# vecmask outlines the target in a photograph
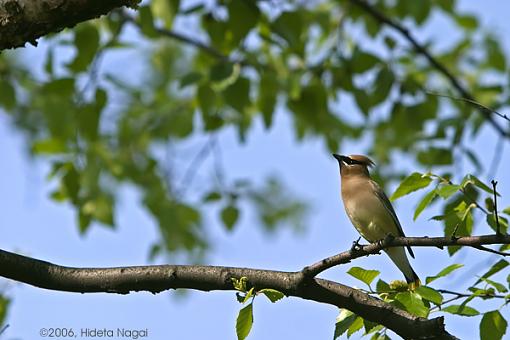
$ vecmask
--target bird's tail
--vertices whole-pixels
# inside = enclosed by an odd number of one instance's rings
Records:
[[[412,275],[413,276],[409,277],[406,275],[405,274],[406,281],[408,284],[410,290],[414,290],[420,286],[421,284],[421,282],[419,278],[412,268],[411,267]]]
[[[403,247],[396,247],[390,248],[385,250],[391,259],[397,266],[404,275],[410,289],[413,290],[420,286],[421,282],[418,276],[410,265]]]

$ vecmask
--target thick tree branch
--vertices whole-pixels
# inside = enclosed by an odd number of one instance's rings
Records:
[[[302,269],[303,274],[308,277],[313,277],[326,270],[337,265],[348,263],[353,259],[377,253],[386,248],[401,246],[436,247],[451,246],[468,246],[487,251],[488,248],[482,247],[482,245],[495,244],[510,244],[510,235],[495,234],[495,235],[468,236],[462,237],[388,237],[380,242],[362,246],[359,248],[349,250],[322,260],[316,263]],[[504,255],[498,252],[496,254]]]
[[[147,291],[155,293],[170,289],[185,288],[205,291],[220,290],[233,290],[231,278],[247,277],[249,284],[257,289],[268,288],[276,289],[287,295],[346,308],[366,319],[384,325],[404,338],[417,338],[456,339],[445,330],[443,317],[429,320],[417,317],[362,292],[332,281],[305,277],[302,272],[287,272],[241,268],[210,266],[163,265],[109,268],[78,268],[66,267],[0,250],[0,276],[48,289],[81,293],[104,292],[126,294],[132,291]]]
[[[36,40],[41,37],[50,33],[60,31],[65,28],[72,27],[81,22],[106,14],[112,10],[123,6],[132,7],[136,6],[140,0],[114,0],[110,1],[96,0],[42,0],[38,1],[22,0],[0,0],[0,51],[6,49],[20,47],[24,46],[28,42],[34,45],[37,44]]]
[[[502,127],[493,119],[491,110],[478,103],[474,97],[461,83],[446,66],[442,64],[429,52],[425,46],[419,43],[415,37],[411,34],[409,30],[394,20],[390,18],[373,6],[363,0],[348,0],[352,3],[360,8],[367,13],[377,21],[390,27],[403,36],[413,47],[417,53],[425,57],[430,64],[440,73],[446,77],[450,83],[458,92],[463,98],[471,102],[477,103],[478,110],[500,135],[510,138],[510,131],[506,130]]]

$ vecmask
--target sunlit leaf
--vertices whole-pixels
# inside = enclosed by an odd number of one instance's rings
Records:
[[[453,264],[448,266],[442,270],[437,274],[434,276],[430,276],[426,278],[426,283],[427,285],[432,282],[438,279],[439,278],[444,277],[449,275],[454,271],[464,266],[463,264]]]
[[[460,315],[465,316],[475,316],[480,314],[477,310],[471,307],[464,305],[450,305],[442,309],[443,312],[447,312],[447,313]]]
[[[393,201],[399,198],[417,190],[427,187],[432,181],[432,177],[415,172],[403,180],[390,198]]]
[[[370,285],[373,280],[380,274],[380,272],[376,270],[368,270],[358,267],[352,267],[346,272],[350,275],[363,282],[368,285]]]
[[[480,325],[480,340],[497,340],[502,339],[506,332],[507,328],[507,322],[498,310],[494,310],[486,313],[483,316]]]
[[[249,334],[251,330],[253,323],[253,305],[254,304],[250,303],[242,308],[239,313],[237,318],[236,325],[236,332],[238,340],[242,340],[246,338]]]

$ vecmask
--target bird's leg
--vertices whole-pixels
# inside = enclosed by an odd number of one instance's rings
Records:
[[[359,251],[363,249],[363,246],[359,244],[360,239],[361,241],[361,235],[357,240],[353,241],[352,243],[351,252],[352,250],[354,252]]]
[[[389,234],[386,234],[385,238],[382,239],[376,242],[377,244],[378,245],[382,247],[387,244],[391,242],[395,237],[391,233],[387,233]]]

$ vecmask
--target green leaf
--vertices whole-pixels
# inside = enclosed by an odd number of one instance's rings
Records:
[[[427,285],[432,282],[438,279],[439,278],[444,277],[450,274],[454,271],[464,266],[463,264],[453,264],[448,266],[439,272],[437,275],[428,277],[426,279],[426,283]]]
[[[498,220],[499,224],[500,232],[504,234],[507,232],[508,226],[508,219],[502,216],[498,216]],[[489,226],[495,231],[497,230],[497,223],[494,214],[488,214],[490,215],[486,215],[486,220]]]
[[[98,30],[95,26],[89,23],[84,23],[77,26],[75,30],[74,44],[77,50],[76,54],[72,62],[66,66],[73,72],[76,73],[81,72],[86,70],[96,55],[99,46],[100,38]]]
[[[453,150],[445,148],[429,147],[429,149],[418,152],[417,156],[417,160],[422,164],[427,166],[448,165],[452,164],[453,160],[452,151]]]
[[[216,94],[210,86],[206,85],[200,85],[197,90],[197,98],[200,109],[204,116],[208,116],[214,113],[216,109],[215,103],[216,101]]]
[[[353,53],[350,64],[350,70],[354,73],[363,73],[371,69],[380,63],[381,63],[381,60],[372,54],[368,53],[356,48]]]
[[[251,330],[253,322],[253,304],[251,303],[241,309],[238,315],[236,323],[236,329],[237,339],[241,340],[245,339],[249,334]]]
[[[417,293],[408,291],[399,293],[395,296],[395,300],[399,302],[405,307],[407,311],[415,315],[422,317],[427,317],[429,313],[429,309],[424,304],[421,298]]]
[[[232,35],[232,44],[238,45],[257,24],[260,16],[260,11],[256,2],[250,1],[234,1],[228,1],[227,7],[229,15],[228,21],[229,29]]]
[[[180,88],[183,88],[196,83],[202,79],[203,77],[203,75],[201,73],[197,72],[190,72],[183,76],[180,81]]]
[[[230,77],[234,71],[234,67],[232,63],[228,62],[220,62],[211,67],[209,75],[209,79],[213,82],[220,82]]]
[[[506,332],[507,328],[507,322],[498,310],[494,310],[486,313],[483,315],[480,325],[480,340],[497,340],[502,339]]]
[[[261,76],[259,87],[259,96],[257,100],[257,104],[259,108],[262,113],[265,127],[268,128],[272,125],[273,117],[276,104],[279,87],[277,78],[273,72],[264,72]]]
[[[437,194],[435,190],[433,190],[424,196],[417,206],[414,213],[413,220],[416,220],[417,218],[421,213],[432,201],[436,196]]]
[[[467,30],[473,30],[477,28],[478,26],[478,21],[474,16],[470,15],[458,15],[458,14],[454,16],[456,23],[463,28]]]
[[[376,284],[376,291],[379,293],[389,292],[392,291],[392,290],[389,285],[389,284],[384,281],[380,279],[379,279]]]
[[[216,191],[213,191],[208,193],[202,198],[203,203],[204,202],[214,202],[219,201],[222,197],[220,193]]]
[[[335,327],[334,335],[334,339],[336,339],[345,333],[349,328],[355,321],[357,319],[357,315],[346,309],[341,309],[339,315],[336,320]]]
[[[510,216],[510,206],[505,208],[501,211],[504,213]]]
[[[250,79],[243,77],[239,77],[233,84],[228,87],[223,91],[223,95],[227,104],[229,105],[240,113],[244,113],[246,108],[246,107],[250,105],[250,95],[249,97],[250,89]]]
[[[440,185],[436,190],[437,194],[443,198],[443,199],[447,199],[448,198],[459,191],[460,187],[461,189],[460,185],[446,184],[442,184],[444,185]]]
[[[155,18],[161,19],[164,24],[164,27],[168,29],[172,27],[173,20],[179,9],[180,0],[151,0],[150,7],[152,12]]]
[[[347,336],[348,338],[353,334],[358,331],[363,327],[363,320],[359,315],[349,327],[347,332]]]
[[[142,33],[149,38],[153,38],[157,36],[157,33],[154,26],[154,18],[152,12],[151,7],[147,6],[142,6],[138,7],[138,13],[139,23]]]
[[[221,214],[221,218],[227,230],[231,231],[238,220],[239,216],[239,209],[235,206],[231,204],[228,205],[222,209]]]
[[[305,46],[303,39],[304,34],[305,30],[305,20],[303,12],[299,11],[288,12],[284,12],[273,21],[271,25],[272,31],[288,42],[288,47],[294,51],[299,55],[303,55]]]
[[[410,193],[426,187],[432,182],[432,178],[425,174],[426,175],[416,172],[409,176],[404,179],[396,190],[391,197],[390,200],[393,201],[397,199]]]
[[[494,193],[491,187],[490,187],[484,183],[474,175],[469,175],[465,176],[461,184],[461,185],[464,189],[469,184],[474,184],[474,185],[490,194]],[[498,192],[496,196],[500,196]]]
[[[7,310],[10,303],[10,300],[1,295],[0,296],[0,331],[5,320],[7,314]],[[1,336],[1,332],[0,334]]]
[[[447,313],[465,316],[475,316],[480,314],[477,310],[471,307],[464,305],[450,305],[442,309],[443,312],[447,312]]]
[[[423,298],[439,306],[440,306],[443,300],[443,297],[439,292],[432,288],[427,286],[420,286],[416,288],[415,292],[421,296]]]
[[[54,154],[63,153],[67,151],[66,143],[60,139],[51,138],[49,139],[35,141],[32,146],[32,152],[39,154]]]
[[[6,110],[10,110],[14,108],[16,104],[16,93],[14,87],[9,80],[2,77],[0,80],[0,106],[3,106]]]
[[[476,285],[482,281],[482,279],[486,279],[497,273],[508,266],[509,264],[507,260],[501,259],[492,266],[486,273],[481,276],[479,280],[476,281],[475,285]]]
[[[376,270],[368,270],[358,267],[352,267],[346,272],[350,275],[370,286],[371,282],[380,274],[380,272]]]
[[[273,303],[285,297],[285,295],[281,292],[277,290],[268,288],[266,288],[261,290],[257,293],[261,293],[263,294]]]

